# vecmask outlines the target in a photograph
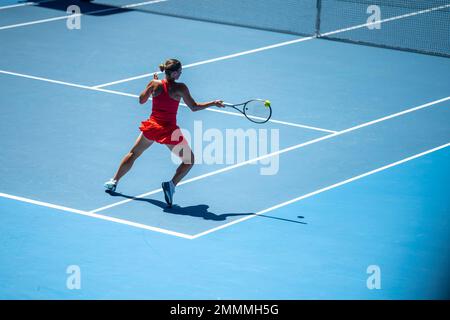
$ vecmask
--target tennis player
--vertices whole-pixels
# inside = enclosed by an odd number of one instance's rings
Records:
[[[153,99],[152,108],[152,112],[148,120],[142,121],[140,128],[141,133],[129,153],[125,155],[114,177],[104,184],[105,188],[109,191],[115,191],[119,181],[131,168],[136,159],[148,148],[155,142],[166,145],[173,153],[180,157],[181,163],[170,181],[162,182],[162,188],[164,192],[165,200],[170,207],[173,202],[173,196],[176,186],[190,170],[194,163],[194,155],[186,140],[177,124],[177,113],[180,100],[183,99],[187,106],[193,111],[197,111],[205,109],[212,106],[224,107],[222,99],[203,103],[197,103],[192,97],[187,86],[183,83],[176,82],[181,77],[182,70],[182,66],[179,60],[173,59],[169,59],[165,63],[160,65],[161,72],[165,72],[165,79],[159,81],[156,73],[139,97],[140,104],[146,103],[152,94]]]

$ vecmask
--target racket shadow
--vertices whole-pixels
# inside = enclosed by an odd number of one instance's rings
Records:
[[[201,218],[207,220],[220,221],[224,221],[231,217],[257,215],[253,212],[239,213],[231,213],[217,214],[209,211],[209,205],[203,204],[196,205],[192,206],[185,206],[173,205],[172,207],[168,207],[166,203],[155,199],[149,198],[136,198],[132,196],[117,192],[105,191],[107,193],[112,196],[116,196],[134,200],[135,201],[139,201],[146,202],[157,207],[161,208],[163,212],[172,214],[189,216]],[[256,216],[279,220],[289,222],[301,224],[306,224],[305,222],[297,221],[283,218],[275,217],[264,215],[258,215]]]

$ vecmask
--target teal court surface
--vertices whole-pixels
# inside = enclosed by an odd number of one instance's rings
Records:
[[[0,0],[0,150],[0,299],[428,299],[449,299],[450,177],[450,1],[339,1],[259,1],[167,0],[26,1]],[[173,208],[166,205],[160,183],[171,178],[177,166],[167,148],[155,143],[137,161],[112,194],[102,188],[139,135],[139,124],[151,114],[151,101],[140,106],[138,96],[166,58],[178,58],[184,65],[180,80],[188,85],[196,101],[223,100],[234,104],[252,98],[271,99],[273,115],[267,124],[254,124],[230,109],[212,108],[194,113],[181,101],[177,123],[190,138],[197,163],[176,189]],[[226,132],[255,132],[260,153],[250,154],[251,139],[235,140],[232,149],[224,149],[230,138]],[[214,155],[221,161],[209,161],[212,140],[220,141]],[[70,287],[73,269],[79,274],[78,287]],[[73,5],[80,10],[74,13],[67,9]],[[379,20],[369,19],[379,11]]]

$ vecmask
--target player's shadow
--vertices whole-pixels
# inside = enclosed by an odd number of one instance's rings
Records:
[[[234,213],[216,214],[210,211],[209,210],[209,206],[205,204],[201,204],[192,206],[187,206],[183,207],[178,205],[174,205],[170,207],[164,202],[155,199],[147,198],[138,198],[120,193],[119,192],[105,191],[112,196],[117,196],[133,200],[134,201],[143,201],[158,207],[164,212],[172,214],[183,215],[195,217],[202,218],[206,220],[223,221],[230,217],[241,216],[248,216],[255,215],[261,217],[269,218],[283,221],[301,224],[306,224],[305,222],[297,221],[283,218],[275,217],[264,215],[257,215],[254,213],[249,212],[247,213]]]

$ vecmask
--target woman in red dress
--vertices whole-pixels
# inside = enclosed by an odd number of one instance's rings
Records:
[[[181,98],[192,111],[198,111],[213,106],[223,107],[223,101],[218,100],[202,103],[197,103],[192,97],[187,86],[183,83],[176,82],[179,78],[182,72],[182,65],[177,59],[170,59],[160,66],[160,70],[165,73],[165,79],[159,81],[155,73],[153,81],[151,80],[139,97],[140,104],[146,103],[151,95],[153,96],[152,108],[152,112],[148,120],[143,121],[140,127],[141,132],[130,152],[123,159],[114,177],[105,183],[105,188],[110,191],[115,191],[119,181],[131,168],[135,160],[148,148],[155,142],[166,145],[170,150],[180,157],[182,162],[177,169],[173,178],[169,181],[161,183],[167,205],[171,206],[173,201],[173,195],[175,191],[175,187],[191,169],[194,163],[194,155],[177,124],[176,118],[179,105]]]

